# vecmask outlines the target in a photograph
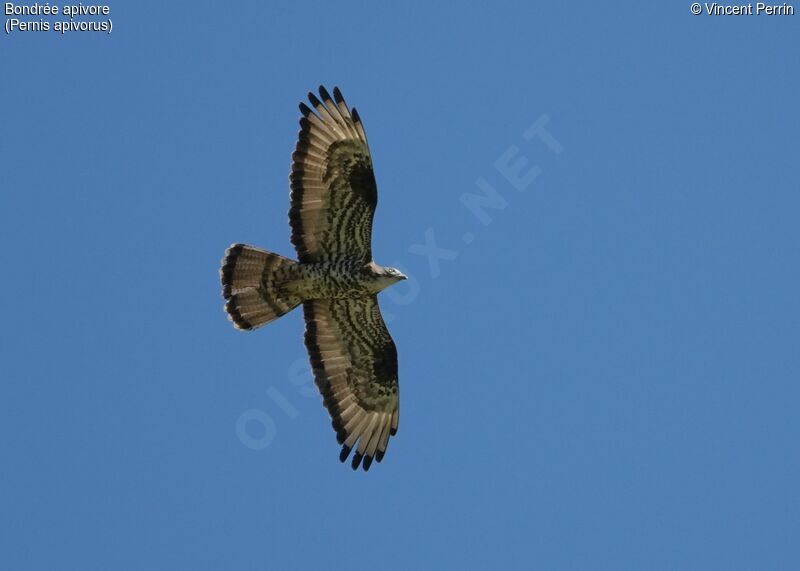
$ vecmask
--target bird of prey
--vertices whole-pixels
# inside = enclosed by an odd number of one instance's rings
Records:
[[[399,415],[397,351],[378,307],[377,293],[406,277],[396,269],[377,265],[372,258],[371,233],[378,192],[362,120],[355,108],[349,109],[338,88],[334,88],[332,98],[324,87],[319,87],[319,97],[309,92],[311,107],[301,102],[300,130],[290,173],[290,211],[291,241],[297,251],[298,261],[248,245],[234,244],[226,250],[220,272],[227,315],[237,329],[250,330],[263,326],[302,304],[306,323],[305,340],[315,380],[341,446],[340,460],[344,462],[355,448],[351,468],[368,470],[374,459],[381,463],[391,437],[397,433]]]

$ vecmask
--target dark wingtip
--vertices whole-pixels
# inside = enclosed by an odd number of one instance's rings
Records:
[[[346,439],[347,433],[346,435],[346,431],[343,428],[338,430],[336,434],[338,444],[343,444]]]
[[[339,456],[340,462],[344,463],[347,458],[350,454],[351,448],[345,445],[342,449]]]
[[[362,458],[362,454],[357,452],[354,456],[352,461],[351,466],[353,470],[357,470],[361,462]]]
[[[303,102],[299,102],[299,108],[304,118],[308,117],[312,112],[310,108]]]
[[[351,114],[355,122],[360,123],[361,121],[360,117],[355,107],[354,106],[351,110]]]
[[[320,85],[319,88],[319,92],[321,97],[323,101],[330,101],[331,99],[330,95],[324,86]]]
[[[384,457],[385,451],[380,451],[380,450],[376,452],[375,460],[379,463],[380,463]]]
[[[365,472],[368,471],[372,463],[373,457],[371,456],[366,456],[364,459],[363,464],[363,468]]]
[[[313,92],[309,92],[308,94],[308,98],[312,105],[316,108],[322,105],[320,101]]]
[[[395,428],[391,428],[390,431],[390,435],[393,436],[397,434],[397,429]]]
[[[341,103],[345,101],[340,90],[336,85],[333,90],[333,93],[334,99],[337,103]]]

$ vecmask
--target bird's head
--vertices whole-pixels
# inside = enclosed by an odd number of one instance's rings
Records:
[[[380,291],[400,281],[407,279],[407,276],[395,268],[378,266],[377,264],[372,263],[370,266],[370,273],[372,274],[376,290],[376,291]]]
[[[388,277],[394,280],[395,282],[405,280],[408,278],[404,274],[397,269],[392,267],[383,267],[384,276]]]

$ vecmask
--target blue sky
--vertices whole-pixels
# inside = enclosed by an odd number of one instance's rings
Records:
[[[426,3],[222,4],[202,2],[112,2],[113,34],[14,33],[1,39],[3,136],[0,140],[0,262],[4,271],[0,335],[0,567],[7,569],[168,569],[423,568],[488,569],[787,569],[800,567],[799,451],[800,311],[798,141],[800,85],[798,17],[693,17],[687,3],[463,3],[458,7]],[[287,221],[289,161],[297,130],[297,102],[320,84],[339,85],[364,118],[381,193],[373,241],[377,262],[400,266],[413,278],[381,296],[399,352],[402,404],[401,428],[383,462],[364,475],[338,463],[334,433],[307,374],[300,311],[251,334],[236,332],[224,318],[217,271],[225,246],[241,240],[291,256]],[[480,178],[495,190],[494,206],[478,216],[464,205]],[[523,135],[536,121],[544,122],[551,138]],[[532,179],[513,185],[508,158]],[[431,240],[448,255],[428,256]]]

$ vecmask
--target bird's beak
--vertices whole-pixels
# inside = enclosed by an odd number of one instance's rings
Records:
[[[399,277],[401,281],[402,280],[406,280],[408,279],[407,276],[401,273]]]

